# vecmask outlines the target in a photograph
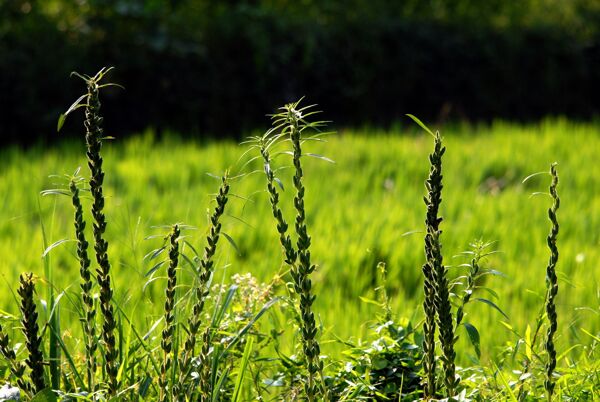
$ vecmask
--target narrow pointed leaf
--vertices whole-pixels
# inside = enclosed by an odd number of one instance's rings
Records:
[[[435,137],[434,133],[419,119],[415,116],[411,114],[405,114],[410,118],[422,128],[431,135]]]
[[[475,300],[488,305],[496,310],[501,314],[508,320],[510,320],[508,316],[493,302],[487,299],[481,298],[476,298]]]
[[[463,325],[465,328],[469,337],[469,339],[475,350],[478,360],[481,356],[480,345],[480,335],[477,329],[472,324],[468,323],[464,323]]]

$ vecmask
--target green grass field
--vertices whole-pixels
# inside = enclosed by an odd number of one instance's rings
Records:
[[[499,294],[495,301],[510,318],[509,323],[522,334],[528,324],[533,325],[543,304],[548,253],[545,240],[549,229],[547,210],[552,200],[546,195],[532,193],[549,191],[550,175],[539,175],[522,184],[524,178],[533,173],[549,170],[550,162],[558,161],[561,229],[559,237],[558,354],[575,344],[589,344],[591,339],[582,329],[594,335],[600,331],[600,126],[555,119],[524,126],[498,122],[488,126],[439,127],[445,139],[442,245],[446,265],[458,265],[468,260],[452,257],[469,248],[469,243],[479,238],[493,242],[499,253],[487,259],[487,266],[503,272],[507,277],[488,277],[486,285]],[[326,143],[306,143],[307,151],[333,158],[334,164],[315,158],[305,158],[307,219],[313,241],[312,256],[319,267],[314,277],[316,300],[315,311],[324,328],[322,353],[336,355],[342,346],[328,340],[364,337],[378,307],[363,300],[374,298],[378,261],[387,262],[394,314],[419,322],[422,317],[422,281],[424,208],[423,198],[432,138],[413,128],[388,132],[376,130],[343,131],[328,137]],[[123,140],[107,141],[104,149],[108,227],[116,300],[133,315],[140,329],[148,328],[161,316],[166,279],[158,279],[144,288],[145,274],[155,262],[142,258],[151,250],[161,246],[161,240],[144,238],[167,231],[152,227],[180,222],[197,227],[185,233],[192,244],[202,248],[210,202],[219,182],[205,173],[220,174],[229,167],[233,174],[259,171],[232,182],[233,197],[222,229],[236,242],[237,250],[225,242],[218,255],[217,281],[246,271],[266,282],[284,268],[260,164],[256,161],[244,166],[250,155],[240,159],[246,148],[229,141],[202,143],[180,140],[173,136],[157,141],[150,133]],[[87,176],[83,137],[80,142],[65,142],[55,147],[23,151],[12,147],[0,151],[0,253],[2,257],[0,309],[8,313],[18,313],[14,292],[21,271],[32,271],[44,278],[42,223],[50,243],[73,237],[72,208],[68,197],[39,195],[42,190],[66,184],[64,178],[48,176],[70,174],[80,165]],[[492,356],[516,338],[499,322],[506,319],[490,308],[478,303],[469,306],[467,320],[480,328],[484,356]],[[57,293],[66,288],[78,293],[79,272],[72,241],[56,246],[49,254]],[[279,172],[288,201],[292,195],[289,169]],[[473,350],[462,340],[457,350],[462,363]],[[63,301],[62,328],[69,328],[69,304]],[[282,155],[276,161],[279,167],[290,166],[290,156]],[[452,277],[462,274],[458,267],[449,271]],[[289,223],[295,211],[287,210]]]

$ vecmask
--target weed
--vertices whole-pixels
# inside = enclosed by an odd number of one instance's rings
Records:
[[[85,119],[84,123],[86,130],[85,140],[86,140],[88,164],[91,174],[89,184],[93,200],[92,213],[94,220],[93,230],[96,258],[99,267],[96,272],[100,291],[100,305],[103,316],[102,335],[104,346],[104,368],[109,395],[114,396],[118,391],[119,386],[117,381],[119,352],[117,348],[114,332],[117,326],[112,303],[113,290],[111,284],[111,267],[108,254],[108,243],[104,237],[107,225],[104,213],[105,200],[103,192],[104,175],[103,166],[103,159],[101,155],[102,143],[104,139],[102,124],[103,119],[100,113],[101,104],[99,98],[99,92],[101,88],[115,84],[111,83],[101,84],[102,80],[112,68],[103,68],[93,76],[81,75],[77,73],[72,73],[83,80],[87,86],[87,93],[76,100],[72,106],[59,118],[58,129],[60,130],[67,116],[73,111],[81,107],[85,107]],[[86,103],[81,103],[85,97]]]
[[[91,277],[90,266],[91,262],[88,256],[88,243],[85,236],[85,231],[86,223],[83,217],[83,209],[80,197],[80,191],[77,185],[82,179],[75,176],[70,180],[69,187],[75,212],[74,219],[75,233],[77,241],[77,254],[80,265],[80,276],[82,281],[80,285],[83,304],[84,316],[84,327],[86,355],[86,364],[88,385],[89,391],[95,391],[96,388],[95,383],[96,361],[95,354],[97,347],[95,321],[96,311],[92,293],[93,283]]]
[[[216,198],[216,206],[210,218],[210,225],[209,234],[206,239],[207,243],[204,250],[204,254],[200,262],[198,269],[199,281],[195,289],[195,301],[189,323],[188,335],[184,345],[184,349],[181,357],[179,361],[179,382],[176,392],[180,396],[184,394],[185,382],[190,371],[190,364],[194,351],[196,343],[196,339],[201,323],[201,317],[205,303],[210,291],[209,285],[214,269],[214,263],[213,258],[216,252],[222,226],[220,220],[225,211],[225,208],[228,201],[228,194],[230,188],[227,175],[224,175]]]
[[[20,275],[20,286],[17,292],[21,299],[21,304],[20,308],[22,316],[23,333],[26,341],[26,345],[29,355],[26,362],[30,370],[30,375],[34,391],[38,393],[45,389],[44,370],[44,360],[41,350],[42,338],[38,335],[39,329],[37,321],[38,315],[33,295],[34,295],[35,287],[33,274],[29,273]]]
[[[557,246],[557,240],[559,229],[559,225],[556,213],[560,205],[560,200],[557,193],[558,175],[556,168],[556,164],[552,164],[550,172],[552,179],[549,191],[554,203],[548,211],[548,215],[552,225],[550,233],[547,238],[547,243],[551,253],[547,267],[546,274],[546,284],[548,289],[546,299],[546,312],[549,322],[545,344],[545,348],[548,355],[548,360],[546,364],[546,379],[544,384],[547,394],[549,402],[554,392],[555,385],[553,377],[554,370],[556,366],[556,351],[553,338],[558,326],[557,321],[557,315],[555,301],[558,291],[558,287],[556,271],[556,265],[558,261],[559,254]]]
[[[165,303],[164,307],[165,313],[165,327],[162,332],[162,336],[161,347],[164,353],[163,363],[161,367],[161,376],[159,380],[159,401],[164,402],[169,401],[168,380],[168,374],[173,360],[171,355],[173,347],[173,337],[175,330],[175,296],[177,280],[176,271],[178,265],[179,253],[179,242],[180,230],[178,225],[174,225],[171,232],[168,236],[168,240],[170,244],[169,253],[169,265],[167,271],[168,282],[165,292]]]

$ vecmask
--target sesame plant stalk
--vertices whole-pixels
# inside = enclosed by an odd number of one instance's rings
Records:
[[[460,326],[465,315],[464,310],[466,306],[470,301],[472,296],[476,289],[475,281],[479,274],[480,269],[480,265],[481,255],[477,249],[474,256],[471,260],[469,266],[469,271],[466,277],[466,285],[461,298],[460,299],[460,303],[457,309],[456,316],[456,329]]]
[[[212,373],[211,370],[211,366],[209,358],[210,357],[211,337],[213,328],[209,324],[202,335],[202,344],[200,356],[201,365],[199,375],[200,401],[203,402],[207,402],[210,400],[213,393],[211,377]]]
[[[20,285],[17,292],[21,299],[21,303],[20,307],[22,318],[23,333],[26,341],[26,345],[29,355],[25,362],[30,369],[30,375],[34,390],[38,393],[45,389],[43,356],[41,350],[42,338],[38,335],[39,329],[37,322],[38,314],[33,296],[35,289],[33,274],[29,273],[20,275]]]
[[[80,181],[74,177],[70,182],[69,187],[72,199],[72,203],[75,209],[74,220],[75,231],[77,242],[77,254],[80,265],[80,274],[82,281],[80,285],[83,304],[84,318],[84,330],[86,354],[86,364],[88,387],[90,391],[95,391],[95,383],[96,361],[95,354],[97,347],[95,321],[96,311],[91,290],[93,286],[91,275],[90,266],[91,262],[88,256],[88,243],[84,234],[86,223],[83,218],[83,210],[79,194],[79,189],[76,182]]]
[[[293,147],[293,163],[295,171],[293,182],[296,192],[294,199],[294,204],[297,214],[295,220],[295,230],[297,234],[297,263],[292,265],[290,273],[294,283],[294,288],[299,297],[299,305],[301,313],[302,323],[301,333],[303,342],[303,351],[306,359],[307,379],[305,386],[306,397],[310,402],[317,399],[320,386],[316,383],[316,375],[322,372],[322,363],[319,359],[320,353],[320,346],[316,338],[317,330],[312,306],[316,298],[312,290],[310,275],[317,267],[311,263],[311,256],[310,249],[311,239],[307,232],[305,205],[304,200],[305,188],[302,182],[303,176],[301,161],[302,154],[301,143],[301,132],[307,127],[302,115],[302,109],[297,109],[299,102],[285,105],[284,112],[278,116],[280,121],[284,122]]]
[[[455,373],[455,355],[454,346],[456,339],[454,333],[454,324],[451,309],[449,286],[447,278],[447,269],[443,264],[443,259],[440,240],[441,232],[439,228],[442,218],[438,216],[439,208],[441,204],[442,180],[442,157],[445,152],[439,132],[434,133],[414,115],[407,115],[434,138],[434,151],[429,155],[430,167],[429,175],[426,183],[427,195],[424,199],[427,209],[426,220],[425,251],[426,261],[422,269],[424,276],[424,307],[425,315],[423,348],[424,352],[423,366],[425,373],[424,395],[426,399],[436,397],[435,358],[435,337],[436,323],[439,328],[439,337],[443,354],[441,358],[444,371],[444,382],[448,396],[452,397],[458,384]]]
[[[164,354],[163,363],[161,367],[161,376],[159,380],[159,401],[164,402],[169,401],[168,382],[168,374],[172,364],[172,358],[171,354],[173,346],[173,337],[175,329],[174,321],[175,319],[175,296],[177,280],[176,275],[176,270],[178,265],[179,253],[179,242],[180,230],[178,225],[174,225],[171,232],[168,236],[168,240],[170,244],[169,253],[169,265],[167,271],[168,282],[165,292],[165,327],[162,332],[161,348]]]
[[[449,294],[449,285],[447,277],[447,269],[443,263],[440,237],[442,232],[439,228],[442,218],[437,215],[441,203],[442,179],[442,157],[445,151],[440,134],[436,132],[434,139],[435,146],[433,152],[430,156],[431,168],[427,186],[430,196],[429,202],[434,206],[430,209],[428,203],[428,231],[430,235],[429,256],[435,282],[435,296],[434,301],[438,320],[439,336],[443,354],[442,358],[444,373],[444,383],[448,397],[454,396],[455,389],[458,384],[455,373],[455,356],[454,345],[455,341],[454,330],[454,325]]]
[[[546,336],[545,347],[548,356],[548,360],[545,367],[546,371],[546,378],[544,384],[548,400],[552,400],[555,384],[553,378],[553,373],[556,366],[556,351],[553,338],[557,329],[557,316],[555,300],[558,292],[558,287],[556,271],[556,267],[559,255],[557,244],[557,240],[559,229],[559,225],[556,214],[560,204],[560,200],[557,192],[558,178],[558,174],[556,168],[556,163],[551,165],[550,173],[552,177],[552,181],[549,189],[553,202],[552,206],[548,210],[549,219],[552,224],[550,232],[547,238],[547,243],[551,253],[546,270],[546,279],[547,291],[545,307],[549,323]]]
[[[267,180],[267,187],[273,215],[276,220],[276,225],[279,236],[280,243],[285,254],[285,263],[291,266],[295,264],[297,258],[297,254],[292,242],[290,235],[287,233],[288,229],[288,225],[279,206],[279,193],[275,184],[276,180],[272,166],[272,162],[269,148],[277,141],[278,137],[270,138],[269,135],[271,131],[268,131],[264,137],[259,138],[259,146],[264,165],[264,169]]]
[[[193,356],[198,332],[200,327],[202,311],[203,311],[206,299],[209,293],[209,284],[214,268],[214,263],[213,258],[216,252],[221,230],[221,225],[220,220],[225,210],[226,205],[228,201],[229,185],[227,174],[222,177],[222,181],[216,199],[216,206],[210,218],[210,226],[209,233],[206,239],[207,243],[204,249],[204,254],[198,267],[199,281],[195,288],[195,302],[192,309],[192,313],[189,322],[188,334],[184,346],[182,354],[179,360],[179,381],[178,385],[174,391],[174,395],[182,396],[184,392],[184,388],[185,382],[190,370],[190,363]]]
[[[426,182],[428,194],[425,200],[427,208],[426,221],[425,249],[426,261],[422,268],[424,279],[424,310],[425,314],[423,347],[424,351],[423,366],[425,374],[425,382],[424,393],[426,398],[434,397],[436,393],[436,371],[435,348],[436,318],[436,301],[437,289],[436,266],[442,264],[439,243],[439,225],[442,219],[438,217],[438,212],[441,201],[442,178],[441,171],[441,157],[445,150],[441,145],[441,141],[435,136],[435,146],[434,151],[429,157],[431,165],[429,176]]]
[[[102,331],[101,335],[104,346],[104,364],[105,380],[108,390],[108,396],[114,396],[118,391],[118,351],[114,334],[117,324],[112,303],[111,267],[108,254],[108,243],[104,237],[107,224],[104,212],[105,199],[103,193],[104,173],[101,153],[102,143],[104,139],[102,125],[103,119],[100,114],[100,107],[99,92],[101,88],[117,84],[107,83],[101,84],[102,79],[112,68],[102,68],[95,76],[84,76],[77,73],[72,74],[84,80],[87,86],[87,93],[76,100],[66,113],[60,116],[58,124],[59,131],[68,114],[81,107],[85,107],[85,119],[84,123],[86,130],[85,138],[87,149],[86,153],[91,176],[89,183],[93,201],[92,205],[94,246],[98,267],[96,271],[96,276],[100,290],[100,307],[103,318]]]

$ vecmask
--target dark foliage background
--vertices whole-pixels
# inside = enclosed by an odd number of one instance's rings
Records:
[[[120,136],[149,126],[192,134],[240,136],[244,131],[269,125],[266,116],[276,106],[306,95],[311,103],[318,103],[339,126],[370,124],[387,125],[409,112],[430,120],[442,118],[481,120],[494,118],[533,119],[549,114],[564,114],[576,118],[588,118],[599,113],[600,45],[600,2],[595,0],[547,1],[408,0],[395,2],[380,0],[270,0],[241,1],[223,0],[5,0],[0,3],[0,129],[3,143],[16,142],[27,144],[56,138],[56,118],[85,90],[82,81],[68,76],[72,70],[93,75],[101,66],[116,66],[110,79],[125,86],[126,90],[106,89],[104,99],[107,134]],[[78,131],[78,126],[70,120],[65,128],[66,135]]]

